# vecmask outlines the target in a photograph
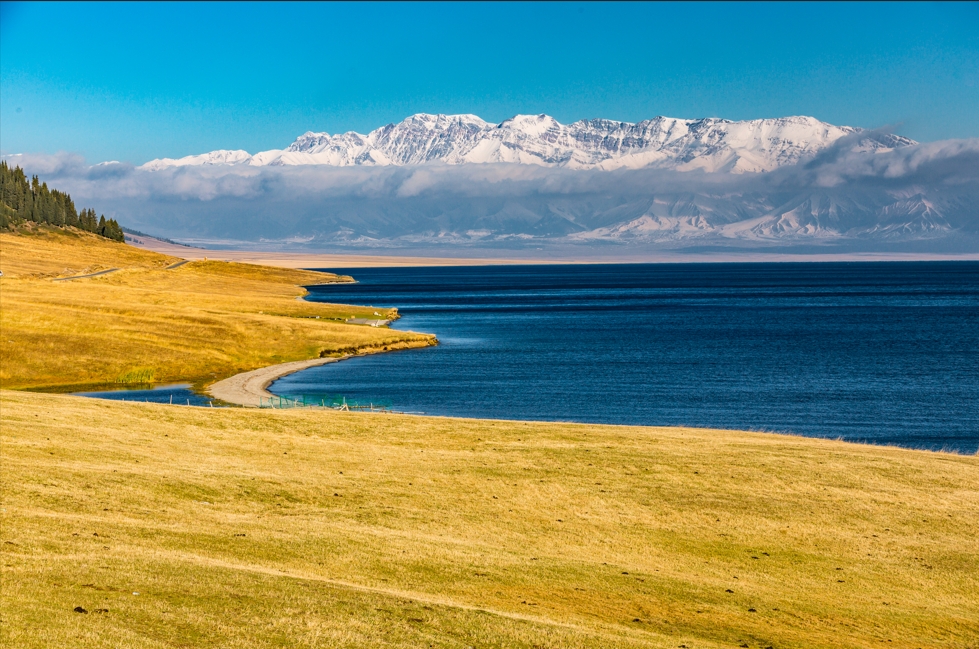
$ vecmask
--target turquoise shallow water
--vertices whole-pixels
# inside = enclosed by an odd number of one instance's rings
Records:
[[[104,391],[73,393],[78,396],[86,396],[113,400],[161,403],[167,403],[175,405],[211,406],[213,400],[205,395],[194,392],[189,384],[174,384],[151,388],[119,389]]]
[[[362,357],[311,369],[278,380],[270,389],[281,396],[342,395],[354,401],[387,403],[399,410],[456,416],[659,425],[684,425],[776,431],[910,447],[975,452],[979,445],[979,262],[893,263],[668,264],[366,269],[335,269],[354,276],[359,284],[311,287],[310,300],[398,307],[403,317],[394,327],[437,334],[439,347]]]

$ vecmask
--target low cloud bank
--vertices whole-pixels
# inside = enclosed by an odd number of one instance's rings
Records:
[[[523,246],[559,243],[583,246],[610,242],[675,247],[695,245],[784,245],[857,241],[867,250],[884,242],[920,240],[974,247],[979,230],[979,139],[932,142],[876,153],[859,150],[856,139],[844,138],[808,161],[760,175],[651,170],[585,171],[510,164],[426,165],[411,167],[283,167],[205,166],[146,171],[121,163],[90,165],[77,154],[5,156],[7,161],[72,194],[77,204],[94,207],[130,227],[170,237],[266,242],[303,241],[309,247],[455,245]]]

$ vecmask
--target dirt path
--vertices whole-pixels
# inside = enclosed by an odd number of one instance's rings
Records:
[[[119,268],[113,268],[105,270],[94,273],[83,275],[70,277],[53,279],[54,282],[66,281],[78,279],[94,277],[104,275],[109,273],[114,272],[119,270]]]
[[[258,407],[262,400],[275,396],[266,389],[273,381],[279,378],[307,368],[338,361],[345,357],[337,358],[322,358],[284,363],[261,368],[251,371],[238,374],[216,383],[207,388],[206,392],[216,398],[227,402],[245,406]]]

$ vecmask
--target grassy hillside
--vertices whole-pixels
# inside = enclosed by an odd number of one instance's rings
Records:
[[[309,303],[298,299],[306,292],[300,285],[350,280],[329,274],[215,261],[194,261],[170,269],[179,260],[79,231],[40,228],[15,234],[0,233],[0,355],[0,384],[5,388],[64,388],[118,383],[184,381],[204,384],[244,371],[281,362],[311,358],[349,348],[368,350],[431,344],[431,336],[346,324],[343,319],[393,313],[373,308]],[[119,269],[106,275],[66,281],[54,280],[112,269]]]
[[[134,268],[158,269],[179,261],[180,259],[121,244],[93,234],[70,228],[53,228],[26,222],[14,232],[0,232],[0,267],[5,277],[38,278],[51,278],[84,274],[119,266]]]
[[[702,430],[460,420],[371,414],[174,407],[5,391],[2,396],[2,644],[11,647],[758,647],[936,647],[975,648],[979,637],[979,458],[772,435]]]

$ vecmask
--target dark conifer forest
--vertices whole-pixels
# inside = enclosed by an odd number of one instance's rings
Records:
[[[113,219],[106,219],[103,214],[97,218],[94,209],[83,209],[77,212],[70,195],[48,187],[46,183],[40,182],[36,175],[29,179],[20,167],[11,168],[6,161],[0,161],[0,229],[11,229],[25,222],[31,222],[59,227],[73,227],[120,242],[124,241],[124,234],[118,223]]]

